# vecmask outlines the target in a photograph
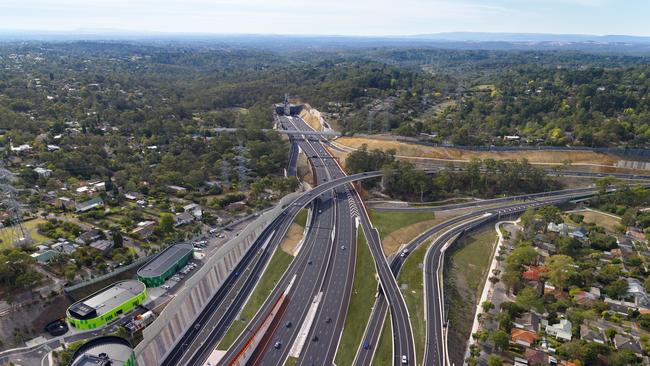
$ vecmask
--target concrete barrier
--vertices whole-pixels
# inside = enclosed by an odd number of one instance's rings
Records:
[[[263,214],[241,231],[239,235],[229,241],[216,251],[198,271],[194,276],[188,278],[184,287],[165,308],[158,318],[143,331],[143,339],[135,348],[136,361],[139,366],[152,366],[159,365],[165,357],[173,348],[184,333],[191,325],[218,290],[230,273],[235,267],[263,230],[283,211],[282,207],[291,202],[298,197],[300,193],[293,193],[284,197],[277,206]]]

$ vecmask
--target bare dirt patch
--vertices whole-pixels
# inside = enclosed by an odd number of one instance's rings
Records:
[[[315,109],[311,108],[311,105],[305,104],[299,115],[302,119],[314,129],[318,131],[322,131],[322,127],[320,121],[321,113]]]
[[[285,237],[280,245],[281,249],[286,253],[290,255],[295,256],[295,250],[298,244],[303,237],[304,229],[303,227],[295,223],[292,223]]]
[[[501,160],[527,158],[531,163],[542,164],[561,164],[568,159],[574,164],[597,164],[613,166],[619,159],[615,156],[588,151],[517,151],[499,152],[469,151],[452,148],[426,146],[382,139],[375,139],[363,137],[341,137],[335,141],[341,145],[354,149],[360,148],[363,144],[367,145],[369,149],[380,149],[384,150],[395,149],[398,156],[403,157],[425,158],[458,161],[469,161],[472,157],[481,159],[490,158]]]
[[[603,227],[608,230],[612,232],[616,232],[616,229],[620,224],[621,219],[620,218],[610,214],[606,214],[598,211],[588,210],[584,210],[580,211],[575,211],[575,213],[585,216],[583,220],[586,223],[592,223]]]

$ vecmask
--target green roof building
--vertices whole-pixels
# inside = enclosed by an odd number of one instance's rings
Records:
[[[188,263],[193,254],[193,246],[190,244],[177,244],[169,247],[156,256],[137,271],[138,279],[144,283],[148,287],[156,287],[160,286]]]
[[[97,328],[106,324],[116,319],[121,315],[131,311],[136,307],[144,302],[146,298],[146,286],[141,282],[137,280],[128,280],[118,282],[97,292],[90,296],[71,305],[67,310],[67,319],[69,324],[75,328],[84,330]]]

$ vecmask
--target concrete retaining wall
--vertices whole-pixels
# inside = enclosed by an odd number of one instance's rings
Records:
[[[143,331],[143,341],[138,344],[135,349],[136,358],[138,366],[152,366],[159,365],[164,358],[190,326],[217,291],[221,285],[267,225],[271,223],[283,210],[282,206],[291,202],[298,197],[299,193],[293,193],[284,197],[279,205],[263,214],[249,225],[236,237],[229,241],[215,253],[197,273],[186,281],[185,287],[167,306],[157,319]]]

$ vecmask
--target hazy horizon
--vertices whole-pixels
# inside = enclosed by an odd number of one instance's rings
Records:
[[[300,4],[287,0],[248,0],[244,1],[226,0],[159,0],[96,0],[90,5],[84,0],[27,0],[10,4],[0,4],[0,31],[17,33],[48,32],[103,31],[134,34],[280,35],[359,36],[383,37],[388,36],[407,36],[454,32],[485,33],[526,33],[556,35],[613,35],[650,36],[645,17],[650,11],[650,2],[602,0],[469,0],[460,1],[440,0],[403,0],[397,6],[389,0],[314,0]]]

